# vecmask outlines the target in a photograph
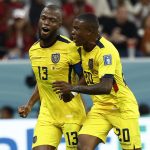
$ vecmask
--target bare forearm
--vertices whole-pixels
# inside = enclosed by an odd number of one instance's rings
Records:
[[[102,87],[103,88],[98,89],[98,86],[94,85],[87,86],[81,85],[76,85],[78,86],[73,86],[73,89],[72,87],[71,91],[81,93],[93,95],[108,94],[110,93],[106,93],[106,89]]]
[[[113,78],[101,78],[101,79],[100,83],[99,83],[92,85],[86,86],[88,85],[78,85],[74,86],[70,84],[63,81],[57,81],[53,83],[53,85],[54,91],[58,91],[60,93],[65,93],[74,92],[87,94],[94,95],[106,94],[110,94],[112,88],[113,82]]]
[[[30,98],[26,105],[28,105],[31,109],[33,107],[36,102],[40,99],[39,93],[37,85],[36,85],[31,97]]]
[[[112,84],[113,80],[112,79],[106,79],[102,79],[100,83],[92,85],[86,86],[87,85],[82,85],[72,86],[72,87],[71,91],[81,93],[93,95],[109,94],[110,94],[112,88]],[[108,80],[110,81],[108,83]],[[106,80],[107,80],[107,83],[106,81]]]

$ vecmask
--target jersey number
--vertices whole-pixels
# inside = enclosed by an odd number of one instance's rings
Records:
[[[48,80],[48,68],[46,67],[42,67],[38,66],[39,78],[43,80]]]
[[[77,132],[69,132],[71,133],[67,132],[66,133],[68,140],[68,144],[71,145],[77,145],[78,141],[77,134]],[[71,143],[71,139],[72,137],[73,141]]]
[[[127,128],[122,129],[122,130],[118,128],[116,128],[116,133],[117,131],[116,135],[118,136],[120,142],[130,142],[130,138],[129,129]],[[123,138],[120,138],[121,134]]]
[[[87,84],[94,84],[93,81],[92,74],[89,72],[84,71],[84,73],[86,80]]]

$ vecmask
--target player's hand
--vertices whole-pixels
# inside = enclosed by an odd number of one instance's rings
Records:
[[[53,90],[57,92],[55,93],[67,94],[71,92],[72,86],[72,85],[66,82],[62,81],[56,81],[55,83],[54,81],[52,87],[55,89]]]
[[[21,117],[26,118],[31,110],[31,109],[28,105],[24,105],[19,107],[18,108],[18,112],[20,116]]]
[[[61,94],[61,99],[65,102],[70,102],[74,96],[72,93],[67,93],[69,94]]]

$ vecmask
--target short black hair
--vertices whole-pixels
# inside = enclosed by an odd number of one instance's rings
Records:
[[[95,29],[93,30],[98,30],[99,26],[99,22],[97,16],[91,13],[84,13],[86,14],[82,14],[76,17],[77,19],[82,20],[85,22],[87,22],[88,26],[89,27]]]
[[[63,12],[62,14],[62,8],[57,5],[52,4],[48,4],[50,5],[45,6],[41,13],[41,16],[43,12],[46,8],[53,11],[58,11],[60,14],[61,21],[62,21],[63,15],[62,16]]]
[[[62,8],[57,5],[51,4],[48,5],[44,7],[50,9],[55,10],[57,11],[57,10],[61,12],[62,12]]]

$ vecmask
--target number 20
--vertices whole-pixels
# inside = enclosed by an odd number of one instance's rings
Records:
[[[130,138],[129,129],[127,128],[122,129],[122,130],[118,128],[116,128],[116,133],[117,131],[116,135],[118,136],[120,142],[130,142]],[[121,133],[123,136],[123,140],[121,137],[120,139]]]

